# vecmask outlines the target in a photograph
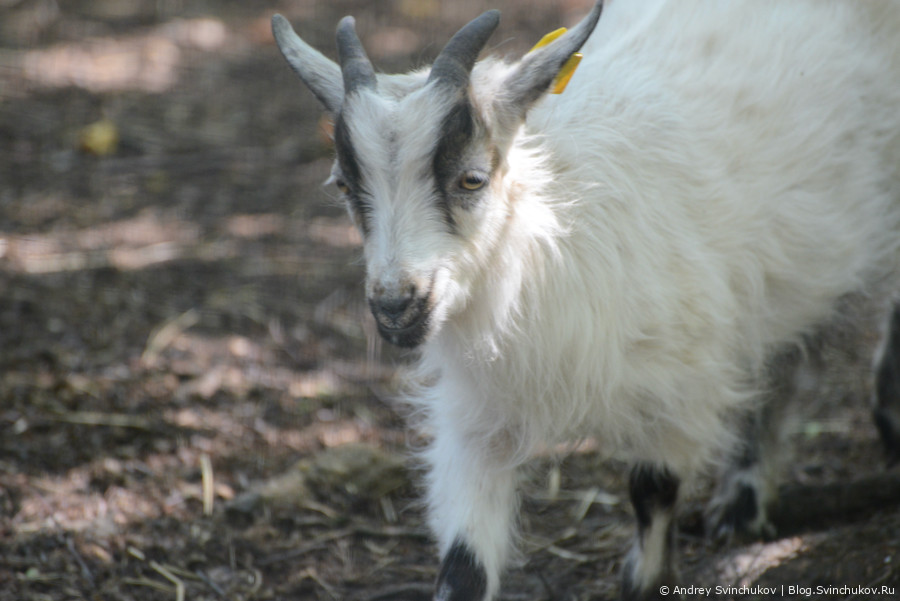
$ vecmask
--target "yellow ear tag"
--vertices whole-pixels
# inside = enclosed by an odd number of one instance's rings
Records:
[[[553,82],[550,92],[554,94],[561,94],[565,89],[583,57],[582,53],[573,53],[560,70]],[[549,44],[564,34],[568,30],[563,27],[544,35],[541,39],[529,52],[533,51]]]
[[[567,86],[584,55],[580,53],[573,53],[560,70],[555,79],[551,91],[554,94],[561,94]]]
[[[562,27],[545,35],[533,46],[529,52],[533,51],[549,44],[564,34],[568,28]]]

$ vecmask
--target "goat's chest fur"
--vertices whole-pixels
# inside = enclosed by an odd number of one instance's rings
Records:
[[[510,166],[510,219],[465,306],[422,351],[421,371],[440,376],[421,396],[433,420],[465,424],[471,433],[504,442],[512,452],[528,452],[575,436],[596,435],[639,458],[682,469],[694,467],[726,438],[722,415],[759,393],[758,377],[769,356],[829,322],[840,298],[865,291],[890,274],[900,240],[900,85],[882,85],[889,73],[900,82],[900,26],[878,13],[884,3],[870,2],[862,12],[847,2],[775,2],[769,11],[753,10],[752,3],[706,3],[695,11],[693,2],[613,1],[584,49],[585,59],[564,95],[546,98],[529,116],[521,151],[526,167]]]

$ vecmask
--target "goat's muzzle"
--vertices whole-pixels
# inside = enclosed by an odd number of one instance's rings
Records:
[[[413,348],[422,343],[426,336],[430,322],[431,308],[429,300],[429,290],[419,290],[415,285],[411,284],[399,289],[387,289],[376,285],[368,300],[370,308],[375,319],[380,335],[387,341],[400,347]]]

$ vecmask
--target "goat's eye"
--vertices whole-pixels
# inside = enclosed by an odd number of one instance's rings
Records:
[[[475,191],[480,189],[486,185],[488,181],[488,177],[483,173],[476,171],[467,171],[462,174],[459,181],[460,188],[469,191]]]
[[[334,183],[340,192],[344,194],[348,194],[350,190],[348,185],[344,179],[337,178]]]

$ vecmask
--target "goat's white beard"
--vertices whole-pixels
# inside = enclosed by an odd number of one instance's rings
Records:
[[[445,267],[439,267],[434,274],[431,310],[429,318],[429,327],[425,337],[426,341],[439,335],[449,317],[464,310],[466,302],[466,293],[453,278],[451,270]]]

